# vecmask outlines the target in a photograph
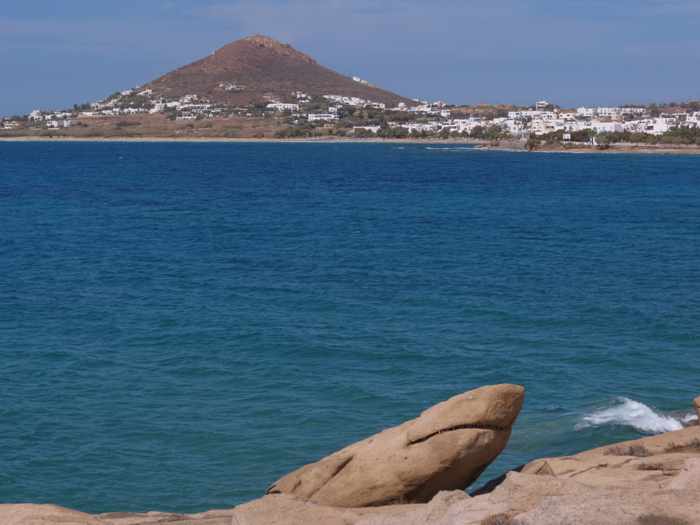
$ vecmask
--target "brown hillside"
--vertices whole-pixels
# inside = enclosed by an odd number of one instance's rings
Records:
[[[230,43],[205,58],[166,74],[148,85],[155,93],[172,98],[177,98],[189,94],[204,96],[215,102],[233,105],[245,105],[272,99],[291,101],[293,92],[299,90],[311,95],[331,94],[358,97],[391,105],[410,101],[394,93],[360,83],[320,65],[312,58],[288,45],[268,37],[256,35]]]

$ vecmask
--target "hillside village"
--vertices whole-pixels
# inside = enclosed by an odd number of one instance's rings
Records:
[[[700,109],[695,105],[652,106],[594,107],[581,107],[574,109],[562,109],[546,101],[540,101],[527,108],[496,109],[487,107],[451,106],[444,102],[430,102],[419,100],[390,107],[383,103],[356,97],[333,94],[312,96],[300,91],[291,92],[286,100],[271,98],[264,103],[241,107],[218,104],[196,94],[189,94],[174,100],[154,94],[153,90],[136,88],[117,93],[103,100],[61,111],[36,110],[25,116],[1,119],[0,128],[7,131],[30,130],[67,130],[75,126],[89,127],[91,121],[111,119],[123,122],[125,117],[144,117],[160,115],[178,123],[233,118],[253,118],[274,119],[277,137],[301,137],[327,134],[362,137],[380,136],[396,138],[409,137],[457,137],[491,139],[542,137],[555,137],[560,141],[595,142],[597,136],[615,136],[638,140],[664,136],[676,130],[700,130]],[[228,83],[224,89],[236,89],[235,83]],[[367,82],[355,77],[356,82]]]
[[[357,138],[430,138],[492,141],[509,140],[596,145],[617,142],[700,144],[700,102],[642,106],[562,108],[547,101],[539,101],[529,107],[509,105],[460,106],[407,98],[377,87],[358,76],[345,76],[319,64],[311,57],[270,37],[254,35],[227,44],[207,57],[172,71],[143,86],[114,93],[102,100],[59,111],[35,110],[27,115],[0,118],[0,136],[161,137],[298,138],[327,136]]]

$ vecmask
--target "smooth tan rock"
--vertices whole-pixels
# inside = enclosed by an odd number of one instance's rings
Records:
[[[593,496],[572,495],[547,497],[532,509],[515,517],[512,522],[513,525],[685,525],[696,525],[700,523],[700,500],[695,491],[649,491],[629,490],[601,491]]]
[[[668,489],[675,490],[691,490],[696,492],[700,497],[700,455],[696,458],[690,458],[685,461],[682,468],[678,474],[671,479],[667,486]]]
[[[356,507],[426,502],[442,490],[463,489],[473,482],[506,446],[514,422],[521,409],[524,397],[524,387],[506,384],[484,387],[461,394],[428,409],[415,419],[389,429],[337,452],[315,463],[307,465],[280,479],[268,489],[268,494],[289,494],[301,500],[337,507]]]
[[[611,445],[590,450],[571,456],[541,459],[531,462],[522,469],[522,474],[535,474],[546,472],[560,480],[571,479],[587,486],[609,489],[626,489],[633,487],[640,492],[659,487],[681,472],[687,460],[700,457],[700,427],[695,426],[676,431]]]
[[[312,524],[335,525],[354,525],[371,516],[380,519],[403,513],[411,513],[421,507],[413,505],[356,509],[330,507],[302,501],[287,495],[269,495],[236,508],[229,525],[308,525]]]
[[[0,525],[7,525],[105,525],[99,519],[84,513],[75,511],[52,505],[22,504],[0,504]]]
[[[463,491],[439,492],[429,503],[414,506],[408,511],[391,515],[373,515],[360,521],[355,525],[475,525],[479,524],[485,519],[491,516],[504,513],[508,510],[505,506],[491,503],[486,498],[471,498]]]
[[[518,513],[526,511],[534,507],[545,497],[573,495],[589,496],[595,494],[599,490],[585,485],[571,479],[563,479],[552,476],[532,475],[515,472],[509,472],[503,482],[491,493],[473,499],[484,499],[493,505],[504,507],[509,512]]]
[[[695,410],[699,420],[698,423],[699,425],[700,423],[700,396],[696,398],[695,398],[693,403],[694,405]]]

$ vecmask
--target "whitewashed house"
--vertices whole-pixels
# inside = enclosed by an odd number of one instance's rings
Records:
[[[299,104],[293,103],[289,103],[273,102],[266,105],[267,109],[268,109],[280,112],[288,111],[291,112],[297,112],[300,108]]]
[[[311,113],[307,115],[308,122],[327,121],[333,121],[338,120],[338,115],[331,113],[319,113],[315,114]]]

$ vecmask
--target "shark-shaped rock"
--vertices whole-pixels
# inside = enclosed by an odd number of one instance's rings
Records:
[[[516,385],[504,384],[484,387],[463,393],[430,408],[416,418],[347,447],[317,462],[304,466],[280,479],[267,490],[268,494],[288,494],[302,500],[335,507],[360,507],[407,503],[424,503],[443,490],[465,489],[497,457],[507,444],[513,423],[520,411],[524,398],[524,387]]]

